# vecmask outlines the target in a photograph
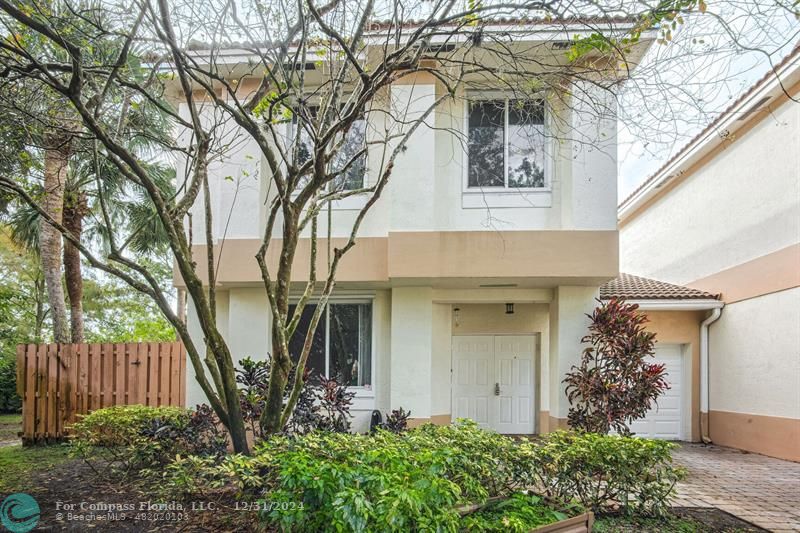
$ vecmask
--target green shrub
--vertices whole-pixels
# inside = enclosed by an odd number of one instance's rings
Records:
[[[170,421],[178,425],[184,425],[188,424],[191,412],[187,409],[172,406],[156,407],[140,405],[120,405],[96,410],[86,415],[80,415],[80,420],[72,426],[72,435],[75,442],[85,443],[92,446],[107,447],[127,446],[136,442],[141,438],[142,434],[155,420]]]
[[[460,505],[485,502],[489,497],[507,494],[523,485],[528,474],[524,462],[526,458],[512,439],[481,430],[474,423],[465,421],[451,426],[426,425],[400,434],[379,430],[373,435],[364,435],[318,432],[292,437],[272,437],[257,446],[253,456],[229,456],[218,466],[203,470],[194,460],[183,460],[168,467],[169,482],[179,490],[191,489],[198,477],[203,478],[202,487],[217,487],[224,483],[235,485],[240,498],[250,500],[264,498],[270,505],[261,516],[275,527],[293,531],[341,530],[354,531],[459,530],[460,516],[457,510]]]
[[[671,464],[671,443],[627,437],[561,432],[545,435],[540,440],[519,442],[481,429],[473,422],[461,421],[449,426],[426,425],[400,434],[378,429],[373,435],[321,432],[292,436],[274,436],[256,445],[253,456],[229,455],[220,461],[182,455],[164,469],[163,487],[175,493],[264,503],[260,517],[272,528],[285,531],[399,531],[412,530],[525,531],[575,513],[577,506],[601,512],[622,510],[629,513],[662,514],[682,472]],[[485,504],[498,498],[508,503],[494,503],[462,519],[459,512],[468,506]],[[521,494],[522,489],[533,489],[539,496]]]
[[[578,514],[579,509],[568,509],[568,513],[554,509],[539,496],[531,494],[516,493],[509,498],[464,517],[461,522],[461,530],[466,531],[508,533],[526,533],[538,527],[566,519],[570,516]]]
[[[620,511],[630,514],[653,515],[660,516],[665,514],[669,507],[669,500],[674,495],[676,482],[683,477],[683,469],[672,464],[671,450],[676,446],[670,442],[632,437],[561,431],[545,435],[539,442],[530,442],[521,446],[528,459],[528,464],[535,465],[532,472],[537,481],[537,487],[544,494],[558,501],[575,501],[596,512]]]
[[[82,417],[72,428],[72,441],[74,454],[83,457],[95,468],[110,466],[124,473],[163,466],[169,463],[179,454],[190,454],[219,457],[227,450],[227,439],[207,406],[199,406],[196,411],[174,406],[154,407],[139,405],[126,405],[100,409]]]

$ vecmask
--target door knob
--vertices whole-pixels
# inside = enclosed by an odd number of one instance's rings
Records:
[[[498,396],[500,395],[500,388],[499,383],[495,383],[494,392],[495,395]]]

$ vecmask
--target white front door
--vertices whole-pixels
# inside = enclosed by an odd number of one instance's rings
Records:
[[[642,418],[637,420],[630,424],[630,430],[638,436],[657,439],[680,440],[684,439],[683,430],[683,375],[684,371],[681,345],[662,345],[656,347],[654,360],[648,358],[648,362],[664,363],[667,375],[666,379],[671,388],[658,397],[657,404]]]
[[[535,367],[534,362],[535,336],[521,336],[500,335],[496,336],[453,336],[452,390],[453,418],[472,418],[482,427],[503,433],[516,434],[529,434],[534,432],[535,415],[534,406]]]
[[[452,348],[453,355],[452,370],[452,398],[453,419],[460,418],[470,418],[486,429],[492,429],[492,422],[490,414],[493,398],[494,352],[494,341],[492,336],[459,336],[453,337]]]

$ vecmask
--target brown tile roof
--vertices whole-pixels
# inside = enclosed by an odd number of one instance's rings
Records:
[[[661,300],[665,299],[676,300],[718,299],[720,295],[714,295],[700,290],[633,275],[624,273],[620,273],[618,277],[606,283],[600,287],[600,299],[616,298],[634,300],[647,300],[656,299]]]
[[[652,174],[629,194],[623,201],[619,203],[620,207],[624,205],[641,191],[650,185],[670,165],[696,144],[711,131],[750,96],[774,78],[779,70],[793,61],[800,53],[800,44],[797,44],[790,53],[777,64],[769,69],[761,78],[746,90],[732,103],[704,128],[667,160]]]

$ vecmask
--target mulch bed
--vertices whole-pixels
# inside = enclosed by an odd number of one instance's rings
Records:
[[[214,502],[214,510],[207,510],[208,502],[195,502],[193,510],[191,502],[179,502],[183,509],[178,509],[175,505],[163,511],[155,508],[141,510],[142,502],[163,503],[159,498],[148,494],[146,489],[116,480],[100,478],[84,461],[75,459],[59,465],[49,471],[33,473],[26,483],[28,490],[20,489],[34,496],[40,506],[41,517],[36,530],[45,531],[83,531],[89,530],[123,532],[156,532],[160,531],[181,532],[218,532],[251,530],[253,515],[247,516],[248,511],[238,511],[229,506]],[[105,510],[116,505],[116,510]],[[74,504],[75,510],[68,510]],[[123,507],[134,508],[129,511]]]
[[[739,518],[734,515],[722,510],[716,508],[694,507],[677,507],[672,510],[678,516],[695,520],[707,526],[709,531],[722,532],[762,532],[769,531]]]

